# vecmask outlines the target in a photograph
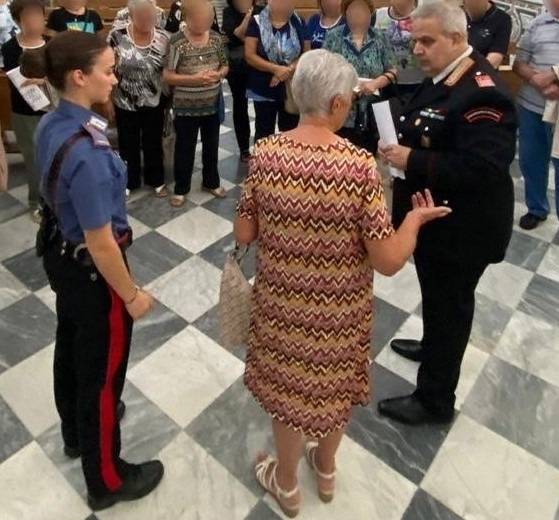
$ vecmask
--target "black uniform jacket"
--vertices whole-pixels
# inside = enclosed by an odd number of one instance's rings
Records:
[[[446,79],[434,85],[431,79],[426,80],[396,118],[396,125],[400,144],[412,148],[406,171],[406,180],[396,179],[394,184],[393,221],[398,227],[411,207],[411,195],[416,191],[427,188],[431,190],[437,205],[447,204],[453,211],[451,215],[425,225],[420,232],[417,253],[448,262],[468,265],[500,262],[504,257],[512,232],[514,193],[509,167],[515,156],[516,140],[516,113],[514,101],[506,83],[481,54],[474,51]]]

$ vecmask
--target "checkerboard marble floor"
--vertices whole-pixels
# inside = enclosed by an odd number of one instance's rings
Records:
[[[217,310],[220,270],[233,243],[232,222],[245,171],[238,161],[230,111],[221,135],[220,170],[229,197],[218,201],[195,189],[180,211],[144,192],[134,195],[128,207],[136,240],[128,256],[139,283],[148,287],[158,301],[154,314],[136,326],[125,396],[128,410],[122,424],[124,456],[134,462],[158,455],[166,464],[166,476],[158,490],[144,499],[93,515],[85,503],[85,486],[78,462],[64,458],[53,397],[51,369],[55,326],[54,299],[33,248],[36,227],[26,213],[22,165],[12,164],[10,191],[0,196],[0,520],[270,520],[282,517],[276,506],[258,487],[251,467],[258,450],[272,444],[268,420],[242,385],[243,352],[227,353],[217,342]],[[387,345],[394,336],[417,336],[421,333],[419,286],[412,263],[394,278],[375,277],[377,312],[373,348],[375,357],[371,367],[373,404],[356,410],[338,457],[339,487],[335,501],[329,507],[320,503],[314,492],[312,475],[303,462],[299,471],[305,498],[300,519],[412,520],[559,520],[559,224],[555,215],[533,233],[526,233],[516,227],[505,263],[490,267],[479,286],[475,323],[458,390],[458,414],[452,426],[411,428],[386,421],[375,412],[378,400],[411,390],[418,366],[393,354]],[[523,213],[522,183],[516,162],[512,169],[517,189],[516,220]],[[254,273],[253,257],[247,269]]]

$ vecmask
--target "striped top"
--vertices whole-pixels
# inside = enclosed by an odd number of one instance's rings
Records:
[[[518,45],[516,59],[533,67],[540,70],[549,69],[551,66],[559,64],[559,19],[546,12],[535,18],[523,35]],[[526,82],[520,91],[518,101],[521,106],[536,113],[543,114],[546,100],[543,96],[536,88]]]
[[[179,74],[193,75],[203,71],[211,70],[216,71],[227,64],[227,54],[220,35],[214,31],[210,31],[208,44],[204,46],[197,46],[192,44],[182,31],[171,37],[170,47],[167,64],[167,68]],[[175,115],[182,116],[200,116],[213,115],[218,112],[218,98],[222,83],[218,82],[212,85],[180,86],[174,86],[173,107]]]

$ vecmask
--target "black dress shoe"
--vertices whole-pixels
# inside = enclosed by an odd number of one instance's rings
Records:
[[[126,411],[126,407],[125,403],[121,400],[120,400],[117,405],[116,410],[116,416],[118,421],[121,421],[124,416]]]
[[[411,425],[430,424],[444,424],[449,423],[453,420],[454,414],[454,410],[447,412],[434,412],[426,408],[415,394],[412,395],[384,400],[379,402],[378,406],[378,410],[380,414],[396,421]]]
[[[118,491],[99,497],[95,497],[89,494],[88,499],[89,507],[94,511],[100,511],[109,508],[119,502],[137,500],[147,495],[156,488],[162,479],[164,472],[164,465],[159,461],[155,460],[136,465],[130,465],[130,474],[124,479],[122,487]]]
[[[71,447],[73,446],[64,445],[64,453],[67,457],[71,459],[75,459],[80,458],[81,454],[81,450],[79,446]]]
[[[81,450],[79,446],[74,446],[64,445],[64,452],[67,457],[71,459],[78,459],[81,455]],[[118,421],[120,422],[125,414],[126,410],[126,405],[122,400],[118,402],[116,409],[116,416]]]
[[[418,362],[422,361],[423,357],[423,349],[420,341],[409,339],[395,339],[391,341],[390,345],[393,351],[405,358],[413,361]]]
[[[539,217],[530,213],[528,213],[520,218],[519,225],[522,229],[527,230],[532,230],[536,228],[540,223],[546,220],[546,217]]]

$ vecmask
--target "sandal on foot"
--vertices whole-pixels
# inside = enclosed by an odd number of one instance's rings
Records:
[[[154,194],[156,198],[165,198],[169,195],[169,191],[168,187],[164,184],[154,189]]]
[[[170,199],[169,204],[174,208],[179,208],[183,206],[185,204],[186,200],[186,196],[182,195],[173,195]]]
[[[318,442],[308,442],[305,446],[306,459],[316,476],[321,479],[330,481],[334,481],[336,475],[336,471],[329,474],[322,473],[318,468],[316,462],[316,455],[318,447]],[[332,482],[332,488],[327,490],[321,489],[320,485],[318,485],[318,493],[321,500],[325,503],[330,503],[334,497],[334,489],[333,485],[336,482]]]
[[[223,187],[219,187],[215,189],[211,189],[202,187],[202,190],[211,194],[218,198],[225,198],[226,196],[226,192],[224,188]]]
[[[268,455],[265,459],[257,463],[255,467],[256,477],[259,483],[276,501],[281,510],[287,517],[292,518],[296,517],[299,513],[300,505],[288,507],[283,502],[292,498],[299,492],[298,486],[288,492],[284,491],[277,483],[277,460]]]

